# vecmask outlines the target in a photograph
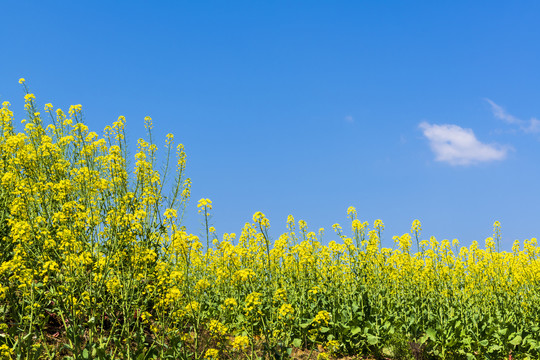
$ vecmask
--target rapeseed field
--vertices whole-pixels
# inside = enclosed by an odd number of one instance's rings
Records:
[[[82,122],[82,105],[72,105],[66,113],[50,104],[39,106],[23,79],[19,80],[26,92],[24,131],[17,132],[9,102],[3,102],[0,111],[0,358],[10,359],[298,359],[540,359],[540,247],[535,239],[514,242],[511,252],[500,251],[500,222],[494,222],[493,235],[481,245],[460,246],[458,241],[423,239],[420,221],[415,220],[402,236],[393,236],[394,248],[382,248],[380,241],[385,226],[380,219],[371,224],[359,218],[354,207],[347,208],[343,225],[333,225],[335,242],[323,243],[324,228],[313,232],[305,221],[288,216],[286,232],[272,242],[269,219],[259,211],[238,232],[219,235],[211,224],[212,200],[198,200],[199,215],[205,225],[204,236],[194,236],[181,224],[192,184],[186,173],[187,156],[181,144],[175,146],[173,134],[166,136],[164,150],[168,157],[162,171],[157,171],[157,147],[151,139],[152,118],[145,118],[148,140],[139,139],[133,170],[128,167],[125,118],[121,116],[99,136]],[[165,177],[174,178],[173,190],[164,195]]]

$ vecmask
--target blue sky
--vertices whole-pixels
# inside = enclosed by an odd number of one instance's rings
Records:
[[[213,199],[213,222],[219,233],[238,232],[255,211],[263,211],[270,219],[274,240],[284,231],[287,214],[306,220],[310,229],[326,228],[326,241],[337,239],[330,227],[337,221],[347,228],[346,208],[355,205],[362,220],[382,219],[386,226],[382,244],[392,246],[392,236],[407,233],[414,218],[423,221],[423,238],[458,239],[465,244],[491,236],[494,220],[502,222],[503,248],[509,249],[513,240],[540,236],[540,121],[540,81],[539,2],[467,1],[440,2],[362,1],[196,1],[116,1],[74,2],[4,1],[0,37],[3,53],[0,59],[0,101],[10,101],[18,119],[24,118],[22,89],[17,80],[23,76],[41,104],[49,102],[66,110],[72,104],[82,104],[88,126],[98,132],[122,115],[126,116],[128,136],[133,145],[144,135],[143,118],[148,115],[154,119],[154,136],[162,146],[169,131],[186,146],[189,176],[193,179],[193,196],[185,223],[195,235],[201,230],[195,203],[201,197]]]

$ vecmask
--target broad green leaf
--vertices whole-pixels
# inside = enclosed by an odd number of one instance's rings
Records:
[[[485,339],[481,341],[480,340],[479,344],[484,347],[487,347],[489,345],[489,341],[486,339]]]
[[[527,339],[527,342],[533,350],[538,348],[538,342],[536,340],[532,339]]]
[[[302,346],[302,340],[298,338],[295,338],[292,343],[294,347],[299,348]]]
[[[518,335],[512,339],[509,343],[515,346],[520,345],[522,341],[522,337],[519,335]]]
[[[374,345],[378,343],[379,342],[379,338],[376,336],[369,334],[367,336],[367,340],[370,345]]]
[[[434,328],[428,328],[430,329],[426,330],[426,334],[432,341],[436,341],[436,330],[432,329]]]

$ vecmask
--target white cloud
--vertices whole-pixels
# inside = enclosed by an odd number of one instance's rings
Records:
[[[476,137],[472,129],[464,129],[457,125],[447,124],[439,125],[423,122],[418,125],[422,130],[424,135],[429,141],[430,146],[435,155],[435,160],[448,163],[452,165],[468,165],[497,160],[501,160],[505,158],[509,148],[497,145],[487,144],[480,142]]]
[[[532,118],[527,121],[520,119],[510,114],[502,107],[491,100],[486,98],[485,100],[490,104],[492,111],[493,115],[497,118],[502,120],[510,124],[514,124],[519,126],[520,130],[526,133],[535,133],[540,132],[540,122],[537,118]]]
[[[529,126],[525,128],[524,129],[525,132],[530,133],[535,133],[540,132],[540,120],[539,120],[535,118],[531,118],[529,122]]]
[[[346,117],[344,118],[347,122],[352,123],[354,122],[354,118],[350,115],[346,115],[348,116],[344,116]]]

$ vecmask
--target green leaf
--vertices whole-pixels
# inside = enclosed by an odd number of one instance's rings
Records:
[[[491,345],[488,349],[488,353],[491,352],[492,352],[498,351],[504,348],[500,345]]]
[[[538,349],[539,345],[538,347],[538,342],[536,340],[532,339],[528,339],[527,342],[530,346],[531,350],[534,350]]]
[[[294,347],[299,348],[301,348],[302,344],[302,340],[298,338],[295,338],[292,343]]]
[[[82,357],[85,359],[89,359],[89,353],[87,349],[85,349],[87,348],[83,349],[82,353]]]
[[[519,335],[518,335],[512,339],[509,343],[515,346],[520,345],[522,341],[522,337]]]
[[[351,331],[351,335],[355,335],[363,331],[362,330],[360,327],[354,327]]]
[[[432,341],[436,341],[436,330],[432,329],[434,328],[428,328],[430,329],[426,330],[426,334]]]
[[[479,344],[484,347],[487,347],[489,345],[489,341],[486,339],[485,339],[481,341],[480,340]]]
[[[326,327],[325,328],[324,326],[320,328],[320,332],[322,333],[326,333],[326,332],[330,331],[330,328]]]
[[[369,334],[367,334],[367,340],[370,345],[374,345],[378,343],[379,342],[379,338],[376,336]]]

